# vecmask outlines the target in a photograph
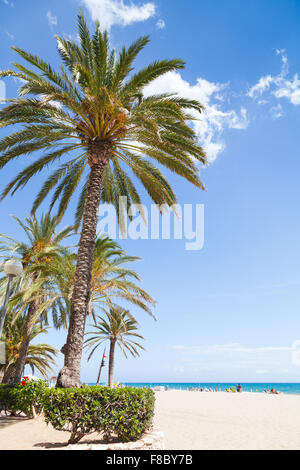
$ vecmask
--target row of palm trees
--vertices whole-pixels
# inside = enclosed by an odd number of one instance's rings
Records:
[[[6,363],[2,370],[4,383],[19,382],[27,364],[33,368],[35,367],[45,376],[55,362],[53,357],[58,352],[49,345],[31,345],[32,340],[40,333],[44,333],[50,320],[49,315],[55,328],[67,327],[70,311],[70,301],[74,284],[76,256],[71,247],[66,247],[61,243],[74,233],[72,227],[57,231],[57,218],[47,215],[38,220],[33,216],[29,217],[23,222],[15,217],[15,219],[25,232],[26,242],[13,239],[3,234],[0,235],[0,251],[3,257],[12,254],[22,260],[24,269],[21,277],[15,279],[4,330],[7,354]],[[87,339],[86,347],[96,344],[88,358],[104,339],[110,341],[109,366],[109,385],[113,386],[113,372],[115,345],[119,344],[123,353],[128,351],[134,356],[138,355],[136,348],[143,347],[131,341],[131,336],[142,338],[136,331],[139,326],[128,310],[116,305],[116,301],[125,301],[138,307],[152,315],[151,307],[154,305],[154,301],[149,294],[138,285],[140,279],[136,271],[128,267],[129,263],[136,262],[139,258],[126,255],[117,243],[106,237],[101,237],[96,239],[88,314],[96,328],[91,339]],[[2,290],[4,291],[6,279],[2,278]],[[105,314],[101,316],[95,313],[100,309]]]
[[[49,211],[56,210],[57,221],[61,220],[74,193],[79,189],[79,195],[75,217],[75,229],[81,231],[76,257],[70,260],[73,279],[72,289],[65,304],[69,310],[68,334],[64,351],[64,366],[58,376],[57,385],[61,387],[73,387],[80,385],[80,373],[86,318],[92,309],[93,271],[97,257],[97,237],[98,207],[101,202],[113,204],[118,214],[120,227],[123,228],[127,214],[119,210],[119,196],[127,197],[129,206],[133,203],[141,203],[141,197],[132,177],[140,182],[152,200],[161,207],[172,206],[176,201],[176,194],[158,167],[164,167],[187,180],[200,189],[205,188],[199,177],[199,163],[204,165],[208,162],[190,124],[203,109],[199,102],[172,94],[158,94],[145,97],[145,87],[164,74],[185,68],[184,62],[179,59],[156,60],[137,72],[132,69],[136,57],[149,42],[149,36],[141,37],[127,48],[123,47],[118,55],[110,46],[107,32],[102,32],[98,23],[92,35],[81,11],[78,17],[78,32],[79,42],[56,36],[57,48],[61,61],[60,70],[56,70],[42,58],[18,48],[12,47],[24,63],[14,62],[14,68],[0,72],[0,77],[13,77],[22,81],[18,97],[8,100],[7,104],[0,112],[0,128],[9,128],[7,135],[0,140],[0,169],[29,153],[33,161],[12,179],[1,194],[2,199],[22,188],[34,177],[51,166],[55,169],[47,178],[33,201],[32,214],[36,213],[38,208],[52,192]],[[31,300],[27,305],[27,324],[25,335],[28,339],[34,319],[39,316],[46,316],[52,301],[52,285],[47,276],[48,262],[41,256],[38,261],[38,275],[30,258],[26,272],[32,271],[32,286],[25,291]],[[35,288],[39,283],[48,287],[46,307]],[[24,345],[16,369],[21,369]],[[59,310],[61,300],[57,298],[53,305]],[[67,281],[61,273],[61,284]]]

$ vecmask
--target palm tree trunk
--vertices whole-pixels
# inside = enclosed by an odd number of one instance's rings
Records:
[[[10,378],[14,376],[15,367],[15,363],[12,363],[8,365],[4,371],[4,373],[2,379],[2,384],[7,384],[10,382]]]
[[[116,341],[115,340],[111,340],[110,342],[109,361],[108,381],[108,386],[111,388],[113,388],[114,370],[114,363],[115,345]]]
[[[70,319],[67,341],[62,350],[65,356],[64,362],[64,366],[59,373],[56,386],[64,388],[78,387],[80,384],[80,373],[86,316],[90,295],[91,276],[98,218],[98,212],[103,174],[112,152],[112,146],[110,142],[103,141],[91,144],[89,148],[89,160],[91,168],[88,187],[85,200],[82,228],[77,257],[77,261],[71,306]]]
[[[29,306],[25,324],[23,334],[23,338],[20,349],[18,357],[16,362],[10,373],[8,379],[6,376],[6,383],[8,383],[12,377],[13,383],[19,383],[24,371],[26,359],[30,341],[30,338],[34,324],[34,319],[37,310],[37,306],[35,302],[31,302]]]

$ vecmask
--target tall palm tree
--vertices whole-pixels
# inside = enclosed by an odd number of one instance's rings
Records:
[[[24,231],[27,238],[27,243],[16,240],[6,235],[0,234],[0,252],[4,252],[5,257],[9,252],[14,256],[18,255],[18,257],[22,262],[24,268],[22,276],[22,280],[19,286],[19,290],[15,293],[10,302],[10,309],[16,313],[15,319],[23,313],[26,319],[23,326],[22,340],[18,356],[11,373],[13,373],[15,382],[19,381],[23,371],[33,327],[42,314],[45,320],[46,311],[44,305],[49,293],[46,288],[51,274],[51,264],[67,253],[67,248],[60,243],[74,232],[71,226],[57,232],[57,217],[52,217],[45,215],[38,220],[35,216],[27,217],[24,224],[18,217],[14,217]]]
[[[58,214],[61,218],[76,188],[82,182],[76,214],[76,225],[82,224],[78,253],[64,366],[58,377],[58,385],[64,387],[78,386],[80,382],[80,369],[86,313],[88,305],[99,205],[100,201],[114,204],[122,227],[125,215],[119,208],[119,196],[126,196],[129,204],[142,202],[128,170],[138,179],[156,204],[171,206],[176,202],[176,195],[160,171],[150,160],[156,161],[203,190],[197,163],[207,164],[206,156],[189,124],[193,117],[189,110],[201,113],[203,108],[200,102],[169,94],[162,94],[144,97],[144,87],[165,73],[185,68],[181,59],[157,60],[135,73],[131,73],[136,56],[149,42],[149,36],[140,38],[127,48],[123,47],[117,59],[114,49],[110,51],[107,32],[102,33],[98,23],[92,37],[81,12],[78,18],[79,44],[56,36],[58,51],[63,62],[59,72],[41,58],[15,47],[14,51],[26,61],[26,65],[14,62],[14,69],[0,72],[0,77],[17,77],[23,81],[18,98],[10,100],[7,106],[0,111],[0,128],[21,123],[22,129],[0,140],[0,168],[21,155],[41,150],[47,151],[16,176],[3,191],[2,198],[27,184],[34,175],[64,157],[65,161],[48,177],[33,203],[33,213],[51,191],[55,189],[50,208],[58,201]]]
[[[36,368],[46,380],[48,378],[48,374],[54,371],[51,366],[55,366],[55,357],[58,351],[53,347],[47,344],[32,344],[32,342],[38,335],[47,333],[48,328],[44,327],[37,323],[32,329],[24,366],[28,365],[31,368],[33,375]],[[12,322],[12,318],[8,318],[5,324],[4,334],[6,345],[6,363],[0,370],[3,375],[2,383],[7,383],[11,375],[11,370],[14,370],[20,351],[21,345],[22,345],[24,325],[26,321],[26,317],[23,316],[18,318],[15,322]],[[24,370],[22,372],[23,375]]]
[[[141,335],[137,333],[138,327],[137,321],[130,315],[129,311],[116,306],[109,311],[105,311],[106,318],[98,317],[98,322],[94,325],[95,330],[91,332],[87,332],[87,335],[92,335],[85,341],[87,349],[92,349],[88,357],[88,361],[91,358],[95,351],[103,342],[108,341],[110,345],[109,354],[109,359],[108,382],[109,387],[113,387],[114,367],[115,348],[117,344],[126,358],[128,353],[135,357],[139,356],[139,349],[144,349],[142,345],[137,342],[136,339],[141,340],[145,339]]]

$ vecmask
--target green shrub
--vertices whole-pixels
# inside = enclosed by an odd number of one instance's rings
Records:
[[[154,409],[154,394],[152,390],[143,388],[126,388],[114,389],[98,386],[70,389],[47,389],[44,398],[44,408],[45,420],[58,430],[68,430],[71,434],[69,443],[76,443],[85,435],[94,432],[102,433],[105,440],[116,438],[123,442],[137,439],[151,426]]]
[[[47,382],[40,380],[36,381],[29,381],[24,385],[20,384],[14,385],[0,385],[0,412],[2,411],[9,412],[14,414],[23,413],[31,419],[42,412],[43,402],[45,391],[47,388]]]
[[[0,413],[4,411],[6,413],[10,413],[14,412],[14,407],[13,388],[12,386],[4,384],[0,384]]]

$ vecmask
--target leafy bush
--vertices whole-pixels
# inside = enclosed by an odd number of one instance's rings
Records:
[[[14,412],[14,408],[13,388],[12,386],[4,384],[0,384],[0,414],[3,410],[6,413],[10,413]]]
[[[154,393],[151,389],[126,387],[118,389],[98,386],[70,389],[48,389],[45,394],[43,402],[44,408],[45,420],[58,430],[68,430],[71,434],[69,443],[76,443],[85,435],[94,432],[102,433],[105,440],[116,438],[123,442],[137,439],[150,427],[154,411]]]
[[[31,381],[23,380],[22,383],[15,385],[0,385],[0,412],[3,411],[15,414],[19,413],[23,413],[30,418],[34,417],[42,411],[44,395],[47,388],[47,382],[41,380],[37,381]]]

